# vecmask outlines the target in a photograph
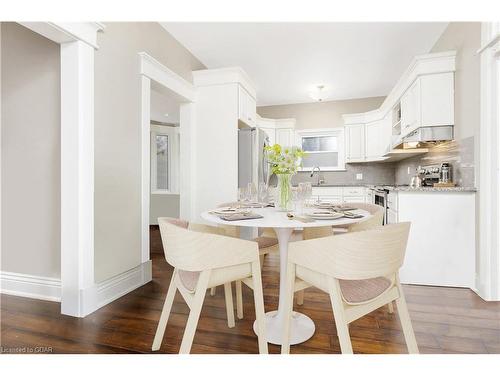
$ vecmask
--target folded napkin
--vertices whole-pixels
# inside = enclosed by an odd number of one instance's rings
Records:
[[[263,218],[263,216],[258,214],[252,213],[233,213],[235,214],[223,215],[220,216],[221,220],[230,221],[246,220],[253,219],[258,219]]]
[[[347,218],[353,219],[362,218],[364,217],[364,215],[350,212],[344,212],[344,217]]]

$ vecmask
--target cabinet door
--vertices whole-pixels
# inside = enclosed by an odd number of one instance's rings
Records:
[[[366,198],[366,203],[373,204],[374,204],[374,195],[373,190],[369,189],[367,189]]]
[[[421,126],[433,126],[454,125],[454,73],[450,73],[434,74],[420,77],[421,103]]]
[[[356,203],[365,203],[365,197],[363,196],[345,196],[347,197],[343,197],[343,202],[349,203],[347,202]]]
[[[239,115],[238,113],[239,120],[250,126],[255,126],[256,122],[256,103],[254,98],[242,87],[238,85],[238,109]]]
[[[367,123],[365,130],[365,139],[366,159],[374,159],[382,156],[381,153],[381,135],[382,121],[374,121],[376,122]]]
[[[346,154],[346,162],[365,161],[365,124],[358,124],[356,125],[351,125],[345,126]]]
[[[403,96],[401,100],[401,134],[403,137],[415,129],[419,126],[420,114],[420,79],[417,79],[413,84]]]
[[[394,211],[389,209],[388,211],[387,209],[387,224],[391,224],[398,223],[398,216],[397,212]]]
[[[294,142],[293,129],[276,129],[276,143],[277,143],[283,147],[287,147],[292,146]]]
[[[276,133],[274,128],[268,128],[260,127],[260,129],[264,131],[267,135],[269,139],[269,145],[274,145],[276,142],[276,137],[275,133]]]
[[[327,195],[320,195],[319,198],[321,202],[342,203],[342,198],[341,196]]]

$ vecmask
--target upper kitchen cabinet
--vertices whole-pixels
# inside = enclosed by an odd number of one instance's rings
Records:
[[[420,154],[429,150],[422,148],[396,148],[403,144],[407,136],[414,134],[414,131],[420,128],[436,126],[454,126],[454,79],[456,51],[449,51],[424,55],[416,56],[379,108],[369,112],[343,115],[345,125],[346,141],[346,162],[394,161]],[[449,138],[443,138],[439,140],[449,140]]]
[[[389,115],[380,119],[378,110],[365,113],[345,115],[343,116],[345,124],[346,163],[360,162],[379,161],[385,160],[384,155],[391,140],[391,120]]]
[[[256,123],[257,127],[265,131],[269,138],[269,145],[278,144],[284,147],[288,147],[296,145],[295,126],[295,119],[291,118],[283,119],[275,119],[263,118],[257,115],[257,121]]]
[[[365,149],[365,124],[354,124],[350,125],[345,125],[345,159],[346,163],[353,162],[363,162],[366,160]]]
[[[238,94],[239,110],[238,112],[239,120],[251,127],[256,126],[256,102],[255,98],[250,95],[247,90],[240,85],[238,85]]]
[[[241,106],[242,93],[246,93],[246,101],[250,102],[249,96],[255,99],[255,90],[247,74],[240,68],[224,68],[193,71],[193,83],[196,87],[197,95],[195,104],[189,109],[194,111],[195,124],[185,128],[186,132],[193,140],[192,148],[198,150],[193,157],[193,162],[197,167],[196,179],[198,186],[210,186],[217,180],[217,189],[202,189],[196,194],[197,199],[191,208],[191,213],[196,217],[202,212],[216,206],[221,202],[237,200],[238,184],[238,129],[242,127],[248,127],[249,118],[255,111],[255,104],[253,104],[253,113],[249,104]],[[246,122],[241,119],[241,111],[245,107]],[[256,117],[253,115],[254,122]]]
[[[454,74],[451,72],[447,73],[419,76],[401,99],[401,136],[403,137],[420,127],[426,126],[435,126],[454,125]]]
[[[391,140],[391,121],[387,115],[384,119],[370,122],[365,125],[365,151],[366,161],[371,161],[384,160],[383,156],[386,152]]]

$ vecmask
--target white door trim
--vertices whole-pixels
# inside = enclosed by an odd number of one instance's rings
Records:
[[[61,45],[61,313],[80,317],[97,309],[95,298],[84,299],[85,290],[94,288],[94,118],[94,51],[97,47],[97,33],[105,27],[101,24],[92,22],[74,23],[26,22],[20,24]]]
[[[180,199],[180,217],[190,220],[190,205],[192,184],[190,184],[191,160],[195,160],[190,155],[192,151],[190,146],[194,123],[192,106],[196,96],[196,91],[194,86],[145,52],[139,52],[140,63],[141,87],[142,92],[141,99],[141,115],[142,173],[141,189],[142,193],[141,226],[142,239],[141,244],[141,263],[147,262],[150,258],[149,239],[150,211],[149,207],[150,201],[150,128],[151,124],[150,113],[150,102],[151,80],[155,81],[178,95],[184,103],[180,106],[180,169],[179,173],[180,181],[179,187]]]
[[[500,23],[482,23],[481,47],[478,52],[481,59],[481,101],[479,169],[479,244],[477,264],[476,291],[484,300],[500,300],[500,186],[500,178],[499,174],[500,162],[500,76]]]

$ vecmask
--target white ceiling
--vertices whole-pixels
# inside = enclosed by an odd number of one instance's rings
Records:
[[[337,100],[387,95],[415,55],[428,53],[446,27],[448,23],[383,23],[162,23],[162,26],[209,68],[240,66],[249,74],[257,89],[258,105],[267,105],[308,102],[314,101],[308,96],[308,91],[318,84],[324,84],[331,89],[328,100]]]

